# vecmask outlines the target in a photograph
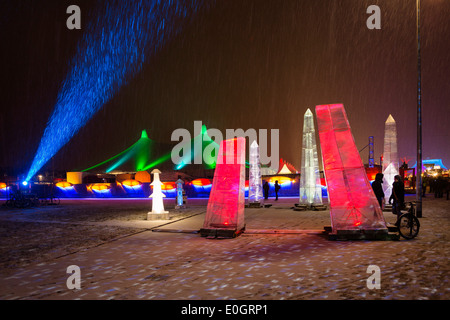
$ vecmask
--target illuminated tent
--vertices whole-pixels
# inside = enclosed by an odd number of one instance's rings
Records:
[[[129,147],[116,155],[100,163],[81,171],[86,172],[95,170],[96,171],[109,173],[115,171],[130,172],[134,172],[147,170],[148,163],[151,155],[151,150],[154,142],[148,137],[146,130],[143,130],[139,140]]]
[[[369,230],[370,234],[388,234],[383,214],[374,194],[370,184],[352,134],[345,110],[342,104],[316,106],[316,115],[324,168],[328,189],[332,230],[332,234],[361,234],[363,230],[365,235]]]
[[[216,161],[217,155],[219,149],[219,145],[213,140],[208,136],[206,125],[202,125],[201,133],[196,136],[192,139],[179,146],[177,146],[177,150],[188,150],[187,154],[184,154],[182,159],[180,163],[176,164],[174,169],[179,170],[183,168],[187,165],[194,164],[196,158],[202,158],[203,165],[208,169],[214,169],[216,165]]]
[[[427,160],[422,160],[422,169],[426,170],[427,168],[434,169],[439,169],[448,170],[447,167],[445,167],[442,161],[442,159],[425,159]],[[411,168],[416,168],[417,166],[417,161],[416,164]]]
[[[290,163],[286,161],[285,161],[281,158],[280,157],[279,171],[275,174],[294,174],[298,173],[298,170]]]

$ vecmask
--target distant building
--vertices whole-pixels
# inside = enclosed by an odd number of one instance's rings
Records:
[[[422,163],[423,169],[428,170],[437,170],[439,169],[448,170],[446,166],[445,167],[441,159],[425,159],[427,160],[422,160]],[[416,168],[417,166],[417,161],[416,164],[411,168]]]

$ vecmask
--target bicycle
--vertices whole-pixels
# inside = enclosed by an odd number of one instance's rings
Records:
[[[19,191],[14,191],[11,195],[10,193],[10,198],[5,202],[6,207],[13,208],[13,207],[18,208],[26,208],[31,206],[32,205],[32,201],[28,198],[21,192],[18,190]]]
[[[41,205],[59,205],[60,203],[60,199],[58,197],[54,197],[53,194],[50,195],[42,199],[41,200]]]
[[[410,207],[407,212],[400,215],[397,220],[396,224],[398,228],[399,234],[404,238],[409,240],[414,238],[418,235],[420,227],[420,223],[416,215],[415,203],[409,201]]]

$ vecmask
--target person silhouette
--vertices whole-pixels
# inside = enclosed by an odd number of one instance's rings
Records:
[[[398,223],[398,219],[401,215],[401,211],[405,206],[404,202],[405,196],[404,184],[400,176],[401,175],[395,175],[392,189],[392,193],[389,199],[389,203],[393,199],[392,212],[397,215],[397,220],[396,224]]]
[[[263,187],[264,195],[264,199],[266,199],[267,200],[269,196],[269,191],[270,187],[268,182],[266,181],[265,180]]]
[[[276,180],[275,183],[275,191],[276,199],[275,199],[277,202],[278,198],[278,193],[281,188],[282,187],[278,184],[278,180]]]
[[[385,196],[382,186],[383,182],[384,175],[381,173],[377,173],[375,179],[372,184],[372,188],[375,195],[381,208],[383,208],[383,204]]]

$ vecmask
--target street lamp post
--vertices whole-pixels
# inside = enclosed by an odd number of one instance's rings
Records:
[[[422,217],[422,117],[421,94],[421,57],[420,34],[420,0],[416,0],[417,22],[417,65],[418,71],[417,94],[417,167],[416,190],[416,213],[417,217]]]

